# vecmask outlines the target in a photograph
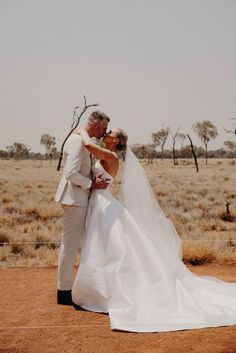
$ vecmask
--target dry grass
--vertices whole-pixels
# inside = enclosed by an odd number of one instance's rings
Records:
[[[204,161],[200,161],[200,171],[198,175],[191,161],[180,161],[178,165],[174,167],[171,160],[156,161],[152,164],[142,163],[147,173],[155,194],[166,215],[171,219],[183,240],[183,249],[184,261],[192,264],[215,263],[236,263],[236,224],[234,216],[236,215],[236,193],[235,184],[236,164],[233,160],[209,160],[209,165],[205,166]],[[59,247],[61,228],[61,208],[55,204],[54,197],[60,175],[56,170],[56,163],[31,161],[6,161],[0,160],[0,202],[1,206],[0,219],[0,264],[39,264],[56,265]],[[230,202],[230,208],[233,222],[223,220],[226,202]],[[119,189],[121,172],[111,189],[115,197]]]

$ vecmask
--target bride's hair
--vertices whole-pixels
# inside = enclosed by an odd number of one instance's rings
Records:
[[[117,131],[116,136],[119,140],[119,142],[116,147],[118,151],[125,151],[127,146],[128,136],[124,130],[119,128],[120,129],[116,129],[118,132]]]

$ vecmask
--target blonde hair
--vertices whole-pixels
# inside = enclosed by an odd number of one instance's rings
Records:
[[[116,133],[116,136],[119,140],[119,142],[116,147],[118,151],[122,151],[126,150],[127,143],[128,139],[128,136],[124,130],[119,128],[120,129],[115,129],[119,132]]]

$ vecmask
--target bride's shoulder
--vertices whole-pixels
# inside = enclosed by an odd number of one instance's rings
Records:
[[[119,161],[119,158],[116,152],[112,152],[112,154],[113,154],[116,161]]]

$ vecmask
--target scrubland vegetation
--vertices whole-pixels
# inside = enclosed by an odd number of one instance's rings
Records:
[[[236,190],[235,186],[236,164],[234,160],[226,159],[210,159],[208,167],[203,159],[198,162],[202,166],[197,174],[192,160],[179,160],[178,165],[174,166],[171,160],[154,160],[152,164],[142,161],[158,201],[166,214],[174,224],[183,241],[183,257],[185,262],[193,264],[216,263],[236,263]],[[60,242],[61,226],[61,217],[62,213],[59,206],[54,202],[54,196],[61,174],[56,171],[56,161],[26,161],[0,160],[0,186],[1,190],[0,197],[1,206],[0,219],[0,266],[11,265],[56,265]],[[119,189],[122,167],[121,161],[121,170],[111,190],[116,197]],[[226,205],[228,201],[229,213],[226,212]]]

